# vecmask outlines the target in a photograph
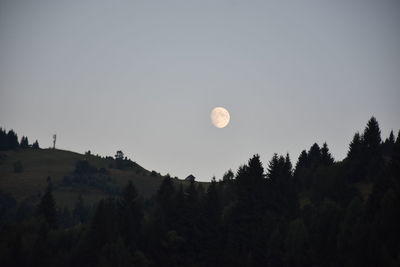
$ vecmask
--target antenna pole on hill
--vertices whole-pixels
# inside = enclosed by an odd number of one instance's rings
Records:
[[[55,149],[56,139],[56,134],[54,134],[53,137],[53,149]]]

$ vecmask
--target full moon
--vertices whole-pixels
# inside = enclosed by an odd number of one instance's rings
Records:
[[[225,108],[221,107],[217,107],[213,109],[211,113],[211,120],[214,126],[218,128],[222,128],[226,127],[229,123],[230,119],[230,115],[228,111]]]

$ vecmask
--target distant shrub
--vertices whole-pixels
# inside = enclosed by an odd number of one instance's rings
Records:
[[[13,166],[15,174],[16,173],[20,173],[24,171],[24,169],[21,161],[16,161],[17,162],[14,162]]]
[[[155,177],[160,176],[161,176],[161,174],[153,170],[152,172],[151,170],[151,176]]]
[[[38,141],[36,140],[32,145],[32,149],[40,149],[40,147]]]
[[[74,172],[78,174],[91,173],[97,173],[97,168],[93,166],[86,160],[78,160],[75,165],[75,169]]]

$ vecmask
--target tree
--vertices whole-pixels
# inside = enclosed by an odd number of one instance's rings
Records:
[[[381,133],[378,122],[375,118],[376,117],[371,117],[371,118],[368,122],[363,134],[364,140],[366,147],[370,153],[376,153],[379,151],[379,147],[381,143]]]
[[[172,222],[176,221],[175,204],[175,189],[172,178],[168,174],[162,182],[155,196],[156,200],[156,214],[157,219],[164,230],[171,229],[174,227]]]
[[[120,237],[118,226],[118,215],[117,206],[116,202],[114,198],[101,199],[96,208],[90,227],[89,240],[90,244],[91,256],[92,257],[98,258],[98,251],[108,244],[116,242]]]
[[[120,212],[121,234],[125,243],[129,247],[134,248],[136,245],[140,231],[143,218],[143,213],[142,208],[139,197],[135,188],[131,180],[127,185],[122,192],[122,196],[120,200]]]
[[[50,228],[56,228],[57,226],[57,214],[55,201],[52,194],[52,184],[49,176],[47,179],[47,187],[44,195],[43,195],[37,208],[37,215],[43,217],[48,224]]]
[[[382,153],[386,156],[391,156],[392,153],[394,149],[396,139],[395,141],[395,139],[394,134],[392,129],[391,131],[388,138],[386,139],[382,145]]]
[[[312,252],[315,256],[314,260],[315,260],[318,266],[338,266],[337,249],[337,238],[339,229],[339,225],[341,217],[341,210],[335,202],[325,200],[317,207],[312,223],[310,233],[310,237],[312,244]]]
[[[32,145],[32,148],[35,149],[40,149],[39,144],[37,139]]]
[[[314,166],[314,167],[319,165],[321,158],[321,150],[318,144],[316,143],[314,143],[311,147],[308,153],[308,158],[311,165]]]
[[[321,160],[323,165],[328,166],[329,166],[333,165],[334,161],[334,159],[329,151],[329,149],[326,142],[324,142],[323,147],[321,149]]]
[[[123,160],[124,158],[124,153],[120,150],[119,149],[116,153],[115,158],[117,160]]]
[[[10,130],[7,134],[7,141],[8,149],[17,149],[19,146],[18,137],[14,131],[12,130]]]
[[[229,181],[233,180],[234,176],[234,174],[230,168],[223,176],[222,180],[225,182],[229,182]]]
[[[269,163],[267,170],[267,178],[271,181],[275,181],[279,176],[279,159],[277,154],[275,153]]]
[[[308,232],[301,219],[296,219],[288,224],[288,229],[287,234],[285,240],[285,244],[286,258],[287,266],[310,266],[310,261],[309,257],[308,252],[309,239]]]
[[[347,158],[351,160],[357,158],[361,155],[364,141],[363,140],[363,139],[357,131],[354,136],[349,146],[349,150],[347,154]]]
[[[305,173],[309,167],[309,164],[308,155],[305,149],[300,154],[294,170],[294,174],[293,174],[295,182],[295,185],[298,191],[305,187]]]
[[[302,169],[307,168],[309,167],[309,163],[307,151],[305,150],[303,150],[299,156],[298,160],[295,167],[295,175]]]
[[[387,140],[387,144],[388,143],[392,145],[394,145],[395,141],[395,139],[394,134],[392,129]]]
[[[29,148],[29,144],[28,137],[22,136],[21,140],[20,145],[21,148],[25,149]]]
[[[248,174],[256,180],[260,180],[264,178],[264,169],[260,160],[260,156],[257,154],[256,153],[248,162]]]
[[[0,129],[0,150],[3,151],[8,149],[7,134],[5,130],[1,128]]]
[[[74,221],[80,224],[84,223],[87,219],[88,213],[87,209],[85,206],[84,201],[81,194],[79,194],[77,201],[75,204],[75,206],[73,212]]]

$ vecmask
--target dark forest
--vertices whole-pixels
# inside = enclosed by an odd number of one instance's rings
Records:
[[[235,171],[229,170],[219,179],[214,178],[207,184],[195,182],[182,183],[168,175],[164,177],[156,193],[149,197],[144,197],[132,181],[119,188],[114,185],[107,169],[99,169],[85,161],[77,161],[74,172],[63,180],[63,184],[93,186],[111,195],[92,205],[86,204],[82,197],[78,198],[73,208],[69,209],[59,206],[54,197],[54,188],[61,185],[53,182],[52,177],[42,177],[48,184],[39,199],[31,205],[26,205],[26,201],[17,201],[11,193],[0,190],[0,266],[9,266],[195,266],[400,266],[400,133],[383,139],[376,119],[372,117],[362,132],[355,134],[349,146],[346,158],[341,161],[335,161],[326,143],[313,145],[302,152],[294,162],[289,155],[275,155],[263,166],[259,155],[255,155]],[[19,141],[15,131],[0,130],[0,153],[6,151],[41,150],[37,141],[30,145],[26,136]],[[112,158],[114,168],[133,168],[133,162],[123,157]],[[15,162],[14,169],[16,173],[25,171],[22,163]]]

